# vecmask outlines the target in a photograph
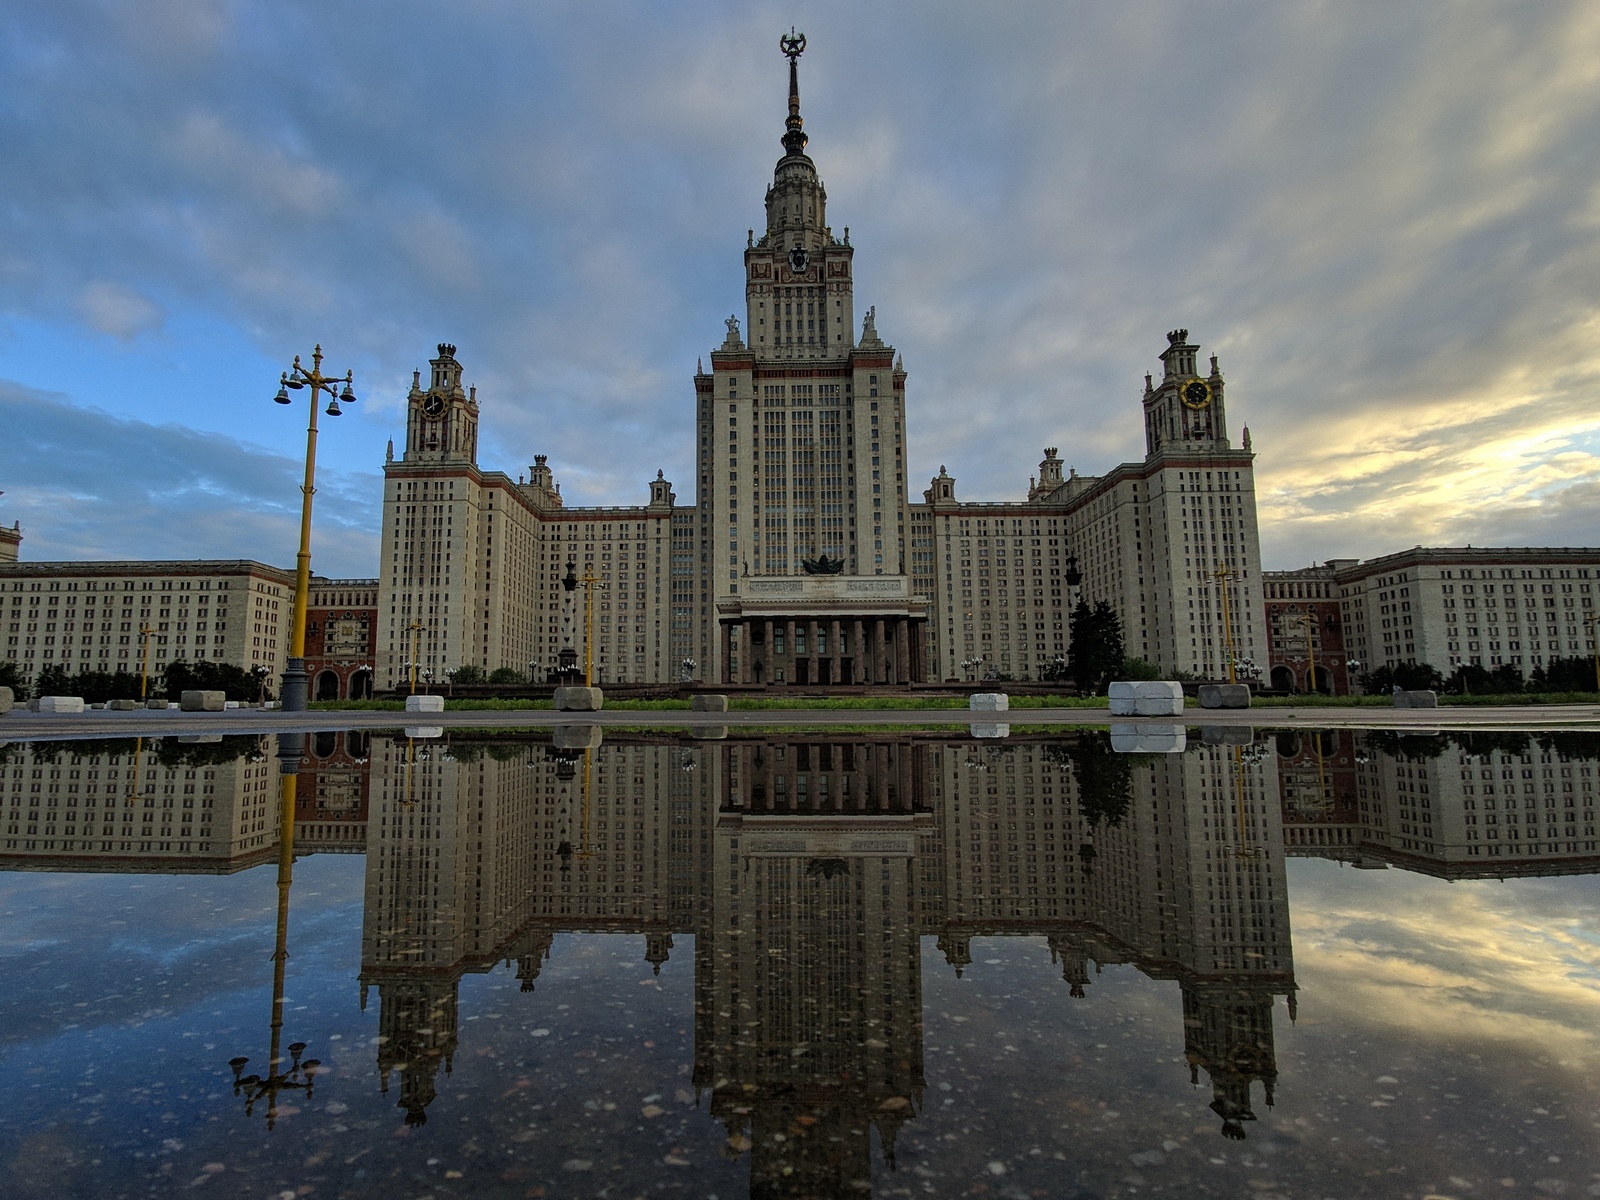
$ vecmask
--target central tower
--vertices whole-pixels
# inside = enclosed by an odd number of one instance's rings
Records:
[[[805,36],[792,30],[779,41],[789,66],[788,110],[773,179],[765,194],[765,232],[749,231],[744,256],[746,291],[745,330],[735,315],[726,319],[726,339],[711,355],[711,372],[697,371],[697,458],[698,622],[703,677],[716,678],[721,651],[715,636],[717,600],[740,595],[743,578],[801,575],[804,560],[826,556],[850,576],[902,575],[906,569],[904,369],[878,335],[870,308],[856,338],[849,231],[837,238],[827,220],[827,194],[809,155],[800,107],[798,61],[805,48]]]
[[[804,153],[808,138],[803,129],[798,86],[798,59],[805,46],[804,35],[792,33],[779,42],[789,61],[788,115],[781,141],[785,151],[765,196],[766,232],[757,240],[752,229],[745,253],[747,317],[751,348],[762,358],[792,362],[844,357],[849,351],[854,323],[851,269],[853,250],[846,239],[835,238],[826,218],[826,192],[811,158]]]

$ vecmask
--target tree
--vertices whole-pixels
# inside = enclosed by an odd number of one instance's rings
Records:
[[[162,675],[159,688],[152,687],[152,691],[165,696],[169,700],[180,700],[182,692],[188,690],[219,690],[224,692],[227,699],[244,702],[253,701],[261,694],[261,682],[257,677],[242,668],[230,664],[204,661],[192,663],[179,660],[168,664]]]
[[[1070,618],[1070,655],[1068,668],[1080,695],[1101,694],[1123,664],[1125,653],[1120,619],[1106,600],[1098,601],[1092,609],[1081,599]]]
[[[1438,670],[1429,664],[1409,660],[1392,667],[1385,666],[1363,674],[1361,678],[1363,690],[1369,694],[1388,694],[1398,687],[1402,690],[1442,690],[1444,685],[1443,677]]]
[[[1593,659],[1571,655],[1571,657],[1552,657],[1542,671],[1536,669],[1530,690],[1560,692],[1592,692],[1596,690],[1596,675]]]
[[[62,667],[52,665],[41,669],[33,684],[34,693],[39,696],[69,695],[70,678]]]
[[[496,685],[517,685],[527,683],[527,678],[522,672],[510,667],[499,667],[490,673],[487,682]],[[459,682],[460,677],[459,672],[457,678]]]
[[[485,673],[480,666],[473,664],[467,664],[458,668],[453,677],[453,683],[470,684],[480,684],[485,682]]]
[[[1490,669],[1474,664],[1461,664],[1445,683],[1447,690],[1461,694],[1475,694],[1484,695],[1521,693],[1524,689],[1525,683],[1519,669],[1509,664],[1503,664]]]
[[[29,697],[30,691],[27,677],[23,674],[18,662],[7,662],[0,665],[0,687],[11,687],[15,700],[24,700]]]

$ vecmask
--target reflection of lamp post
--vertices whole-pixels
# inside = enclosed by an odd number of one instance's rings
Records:
[[[326,391],[329,399],[326,411],[329,416],[340,416],[339,402],[352,403],[356,398],[352,390],[353,374],[349,371],[342,381],[336,377],[323,375],[320,369],[323,356],[319,344],[314,348],[312,368],[307,372],[297,355],[290,371],[282,374],[280,388],[274,399],[285,406],[291,403],[288,391],[310,387],[310,414],[302,491],[301,522],[289,655],[282,678],[280,693],[282,708],[287,711],[303,711],[307,709],[309,687],[304,661],[307,603],[309,594],[311,525],[317,434],[317,408],[320,392]],[[344,385],[341,393],[336,390],[340,382]]]
[[[256,679],[259,689],[258,704],[264,707],[265,701],[266,682],[271,672],[264,666],[258,665],[251,670],[252,676]]]
[[[251,1115],[256,1102],[265,1096],[267,1101],[266,1121],[269,1130],[276,1126],[278,1093],[284,1091],[303,1090],[310,1098],[319,1061],[315,1059],[302,1060],[305,1042],[290,1043],[287,1070],[281,1046],[286,971],[289,898],[292,876],[295,806],[298,770],[304,746],[304,734],[279,736],[280,784],[280,834],[277,881],[278,895],[273,976],[273,1003],[267,1076],[241,1074],[250,1059],[241,1056],[230,1060],[235,1096],[244,1095],[246,1116]]]

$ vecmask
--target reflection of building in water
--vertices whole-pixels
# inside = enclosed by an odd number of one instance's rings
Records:
[[[697,935],[695,1081],[712,1091],[711,1112],[727,1126],[730,1149],[752,1148],[752,1196],[842,1196],[871,1185],[871,1131],[876,1128],[885,1157],[892,1163],[896,1132],[920,1102],[924,1085],[921,1028],[919,842],[933,831],[923,792],[926,749],[909,741],[798,737],[782,741],[733,744],[703,756],[718,806],[708,890]]]
[[[1337,856],[1342,852],[1353,854],[1360,835],[1357,771],[1356,734],[1352,731],[1284,731],[1273,736],[1271,743],[1277,754],[1281,806],[1286,853],[1290,855]]]
[[[1366,866],[1394,865],[1448,877],[1531,875],[1594,871],[1600,864],[1600,841],[1596,835],[1595,802],[1600,765],[1600,739],[1580,734],[1500,734],[1492,733],[1402,737],[1391,734],[1362,734],[1356,750],[1359,809],[1353,847],[1341,854],[1309,847],[1304,852],[1352,858]]]
[[[1261,1080],[1269,1102],[1275,1074],[1271,1016],[1275,995],[1294,994],[1275,764],[1233,746],[1208,747],[1138,763],[1110,753],[1101,737],[1087,736],[1065,745],[1023,740],[989,752],[948,746],[932,754],[944,869],[940,947],[957,971],[972,960],[967,945],[973,936],[1045,934],[1075,997],[1085,996],[1090,964],[1129,963],[1155,979],[1176,979],[1183,990],[1187,1060],[1210,1077],[1226,1131],[1242,1136],[1238,1122],[1252,1119],[1250,1084]]]
[[[449,1070],[456,1039],[456,990],[463,973],[487,971],[503,960],[531,991],[556,930],[641,932],[658,966],[671,944],[667,909],[664,777],[671,769],[669,752],[657,746],[608,747],[593,753],[598,764],[584,805],[584,764],[548,753],[548,743],[446,746],[403,739],[375,739],[371,746],[372,772],[361,980],[364,999],[369,986],[379,991],[384,1086],[391,1071],[401,1072],[401,1105],[412,1123],[424,1121],[439,1067]]]
[[[295,810],[295,846],[297,853],[362,853],[366,850],[371,735],[357,731],[340,732],[326,731],[310,734],[298,776]]]
[[[1204,1071],[1226,1132],[1237,1136],[1253,1115],[1252,1088],[1275,1082],[1272,1011],[1276,996],[1293,994],[1276,757],[1225,745],[1147,761],[1111,754],[1105,738],[1017,739],[1001,747],[922,734],[884,741],[841,735],[688,744],[617,738],[585,758],[536,742],[413,756],[406,741],[376,744],[363,981],[379,986],[386,1069],[405,1063],[402,1104],[419,1120],[455,1044],[454,997],[460,974],[514,958],[529,987],[559,931],[642,932],[648,962],[665,962],[676,932],[695,934],[696,1072],[735,1152],[751,1149],[757,1194],[838,1193],[871,1175],[871,1129],[891,1156],[897,1128],[916,1113],[923,1087],[920,938],[933,937],[957,970],[969,963],[972,937],[1042,936],[1061,963],[1067,992],[1081,997],[1104,964],[1131,964],[1152,978],[1176,980],[1183,995],[1186,1053],[1197,1081]]]
[[[239,870],[270,858],[277,843],[276,766],[259,754],[255,738],[232,738],[225,742],[144,741],[126,740],[12,744],[0,761],[0,811],[4,817],[0,869],[17,869],[35,865],[53,870],[73,870],[210,872]]]

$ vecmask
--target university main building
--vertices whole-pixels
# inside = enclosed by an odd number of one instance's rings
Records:
[[[747,234],[745,319],[728,318],[725,338],[694,376],[697,452],[692,504],[683,504],[659,471],[644,506],[568,508],[543,454],[517,479],[477,464],[479,404],[451,345],[440,345],[427,379],[414,376],[403,452],[387,462],[377,630],[378,687],[401,686],[413,661],[434,675],[465,664],[545,674],[574,636],[562,580],[570,564],[596,578],[594,659],[599,682],[671,682],[691,659],[695,678],[728,684],[889,684],[990,677],[1036,678],[1066,657],[1068,616],[1076,600],[1108,601],[1122,618],[1128,655],[1213,678],[1225,673],[1224,584],[1235,655],[1265,663],[1259,543],[1248,431],[1236,448],[1228,432],[1222,375],[1180,328],[1168,334],[1159,379],[1146,375],[1142,398],[1146,458],[1095,477],[1065,473],[1057,449],[1047,449],[1023,501],[964,503],[944,466],[916,501],[907,491],[907,370],[868,308],[858,323],[853,294],[853,246],[828,223],[826,192],[806,148],[796,69],[804,38],[783,39],[791,72],[782,154],[766,193],[764,232]]]

